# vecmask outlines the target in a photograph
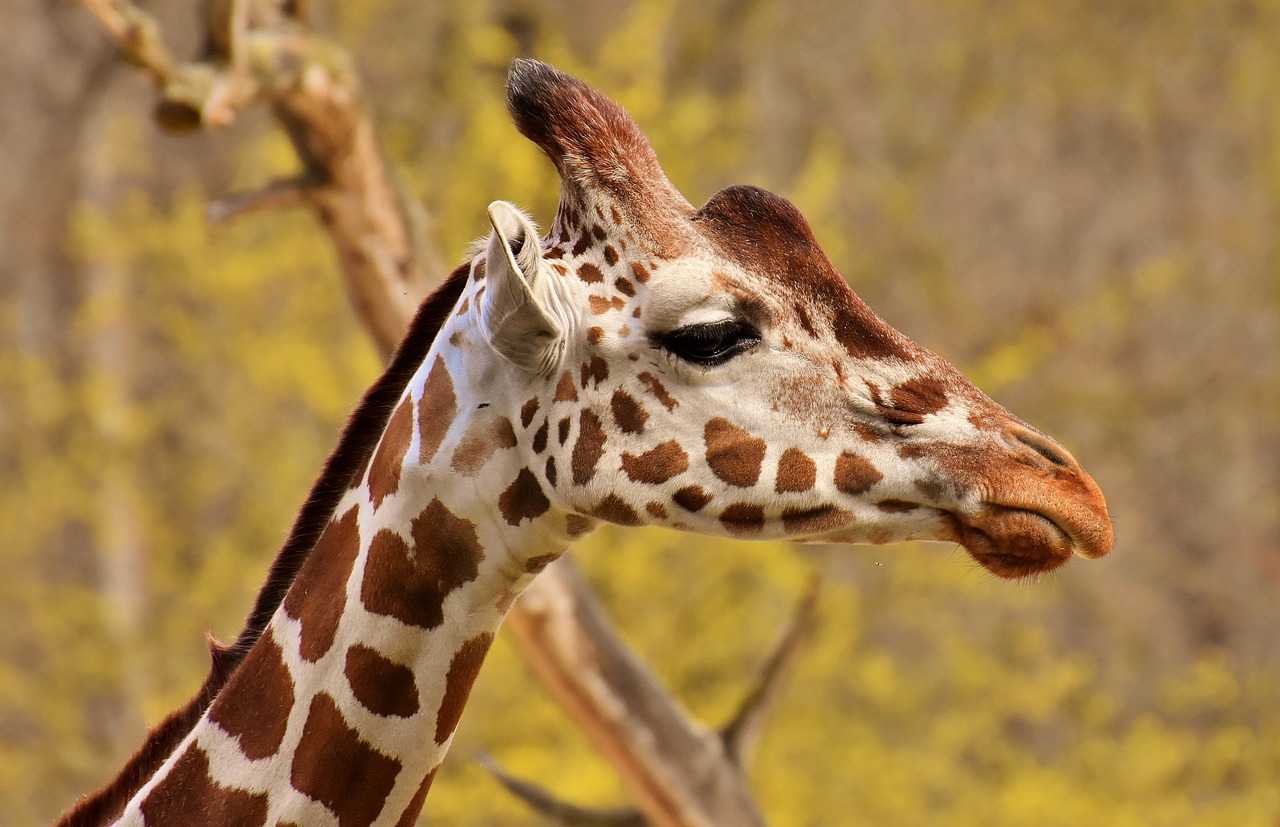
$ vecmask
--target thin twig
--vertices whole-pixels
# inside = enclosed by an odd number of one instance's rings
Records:
[[[273,181],[258,189],[233,192],[210,202],[206,208],[206,216],[209,222],[216,224],[238,219],[249,213],[267,209],[279,209],[305,204],[307,191],[317,183],[306,176]]]
[[[820,576],[814,575],[794,612],[790,623],[762,670],[754,687],[745,697],[736,713],[720,732],[729,759],[740,768],[745,768],[753,755],[765,717],[781,694],[782,689],[793,673],[797,658],[814,625],[820,582]]]
[[[476,758],[506,789],[539,814],[565,827],[647,827],[647,822],[639,811],[630,807],[606,808],[588,808],[562,801],[545,788],[530,782],[515,778],[501,769],[489,755],[482,753]]]
[[[126,59],[148,72],[157,86],[162,88],[173,75],[175,65],[170,52],[163,40],[158,24],[152,16],[127,0],[80,0],[81,4],[96,17],[114,40]]]

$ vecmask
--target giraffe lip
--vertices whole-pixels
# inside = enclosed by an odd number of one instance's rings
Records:
[[[976,562],[995,575],[1007,579],[1019,579],[1054,570],[1064,565],[1082,544],[1060,521],[1038,509],[985,502],[975,514],[952,513],[950,517],[954,540],[960,543]]]

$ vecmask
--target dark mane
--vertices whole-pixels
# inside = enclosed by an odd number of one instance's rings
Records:
[[[110,783],[74,806],[59,822],[59,827],[89,827],[117,818],[127,803],[189,733],[265,629],[350,484],[369,459],[405,386],[420,366],[467,282],[470,261],[457,266],[444,283],[423,302],[385,372],[366,392],[348,422],[294,522],[290,534],[276,556],[245,625],[233,644],[225,645],[210,639],[212,663],[209,675],[194,698],[151,730],[144,744]]]

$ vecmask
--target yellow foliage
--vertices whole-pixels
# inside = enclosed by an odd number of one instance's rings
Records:
[[[141,190],[75,211],[65,247],[92,283],[65,331],[74,367],[13,347],[0,354],[0,606],[0,800],[6,824],[39,824],[116,770],[145,729],[194,692],[208,664],[202,633],[232,636],[341,422],[378,370],[376,355],[350,315],[321,229],[303,212],[270,213],[210,229],[203,216],[210,194],[193,187],[163,197]],[[847,825],[1274,827],[1280,808],[1280,667],[1196,644],[1182,663],[1154,658],[1141,635],[1129,650],[1089,636],[1126,622],[1082,583],[1136,572],[1100,563],[1024,586],[992,581],[961,554],[935,548],[805,549],[694,538],[668,532],[603,529],[581,545],[578,558],[628,640],[699,719],[714,727],[730,716],[814,569],[826,578],[816,632],[765,734],[750,780],[769,822],[784,827]],[[1145,249],[1091,266],[1107,276],[1063,285],[1046,277],[1058,262],[982,256],[1012,294],[1028,279],[1053,299],[1052,313],[1021,311],[964,294],[962,269],[943,249],[1003,249],[1020,229],[993,220],[975,242],[962,232],[971,203],[940,198],[953,141],[996,134],[989,161],[1069,167],[1031,139],[1006,135],[1012,125],[1062,136],[1097,113],[1143,157],[1158,153],[1178,89],[1179,57],[1216,41],[1226,82],[1205,97],[1234,117],[1232,148],[1262,134],[1254,161],[1273,209],[1280,197],[1280,112],[1273,104],[1280,2],[1252,3],[1251,19],[1220,28],[1203,4],[1173,2],[1146,16],[1132,4],[940,0],[907,4],[749,3],[705,30],[741,23],[742,42],[687,43],[692,7],[666,0],[621,3],[612,29],[585,54],[552,24],[533,38],[537,54],[610,90],[643,123],[670,176],[695,203],[735,180],[770,181],[800,204],[831,257],[862,291],[901,310],[906,294],[926,330],[935,311],[969,336],[935,327],[985,389],[1015,393],[1046,379],[1065,348],[1104,339],[1126,353],[1138,320],[1169,317],[1211,294],[1195,249]],[[484,205],[500,197],[532,208],[545,226],[556,203],[553,169],[508,123],[500,72],[520,43],[491,3],[397,4],[387,1],[335,5],[337,29],[382,71],[417,65],[415,54],[382,55],[379,37],[402,13],[429,15],[449,34],[428,80],[399,78],[406,91],[378,90],[392,115],[382,129],[385,149],[432,212],[443,257],[452,260],[486,229]],[[510,644],[498,640],[426,808],[429,821],[460,826],[538,824],[474,762],[478,752],[576,802],[617,804],[622,794],[614,774],[536,685]],[[818,78],[877,90],[852,139],[836,112],[808,110],[795,164],[766,166],[752,131],[765,103],[748,84],[702,84],[669,71],[685,51],[731,55],[744,66],[766,54],[818,70],[779,81],[786,95],[812,95]],[[133,152],[145,106],[106,130],[100,175],[145,176],[150,160]],[[289,143],[275,134],[245,144],[230,179],[247,186],[291,170]],[[1267,231],[1196,203],[1214,257],[1264,246]],[[867,31],[834,32],[866,45],[858,55],[803,49],[786,38],[833,34],[828,17],[865,9]],[[1098,357],[1087,388],[1127,386],[1140,379]],[[1089,421],[1109,436],[1109,420],[1141,419],[1126,396],[1115,398]],[[1044,414],[1089,393],[1061,378],[1040,403]],[[1121,553],[1162,563],[1158,544],[1133,536]],[[961,192],[982,192],[1035,187],[1001,178]],[[0,307],[5,330],[17,327],[18,308]],[[1052,198],[1025,210],[1068,211]],[[1159,79],[1134,68],[1169,66]]]

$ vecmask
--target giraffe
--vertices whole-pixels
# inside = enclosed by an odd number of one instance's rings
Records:
[[[275,824],[412,825],[453,737],[470,689],[507,609],[536,574],[602,521],[753,539],[865,544],[917,539],[959,542],[983,568],[1005,579],[1025,577],[1109,552],[1114,537],[1101,490],[1065,449],[988,398],[951,365],[879,319],[838,275],[795,206],[760,187],[730,186],[696,209],[669,183],[643,133],[621,106],[579,80],[537,61],[520,59],[507,76],[508,108],[518,129],[551,159],[561,180],[560,206],[544,238],[526,213],[501,200],[487,208],[492,232],[423,304],[389,366],[360,402],[279,552],[242,633],[231,646],[211,641],[213,668],[196,698],[159,725],[116,779],[65,816],[62,824]]]

